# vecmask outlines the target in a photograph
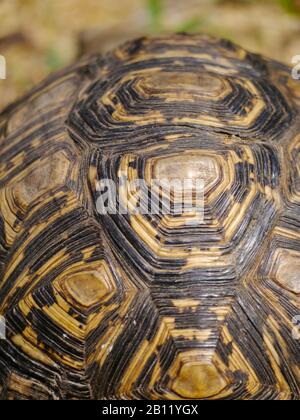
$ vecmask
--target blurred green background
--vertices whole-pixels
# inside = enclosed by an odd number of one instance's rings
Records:
[[[300,54],[300,0],[113,0],[0,0],[0,54],[6,56],[7,66],[7,80],[0,82],[0,109],[20,95],[51,72],[60,68],[73,61],[82,54],[105,51],[126,40],[146,34],[155,34],[167,32],[203,32],[228,38],[255,52],[261,53],[290,64],[292,56]]]

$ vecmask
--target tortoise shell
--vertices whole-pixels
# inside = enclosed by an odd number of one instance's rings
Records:
[[[21,100],[7,108],[0,117],[0,312],[6,324],[6,338],[0,345],[0,392],[3,399],[300,399],[300,343],[297,328],[300,306],[300,116],[300,84],[292,79],[290,69],[281,64],[250,53],[230,42],[200,35],[190,36],[183,34],[152,39],[144,38],[128,43],[107,55],[84,58],[75,65],[49,78]],[[101,214],[97,211],[98,185],[104,178],[114,181],[120,193],[120,200],[128,200],[127,182],[142,178],[148,186],[153,179],[187,177],[193,179],[200,176],[204,181],[204,212],[202,222],[188,214],[140,213],[130,208],[128,214],[114,213]]]

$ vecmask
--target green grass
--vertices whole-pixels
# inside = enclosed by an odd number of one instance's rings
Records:
[[[147,0],[146,6],[150,17],[150,25],[152,30],[155,31],[159,31],[162,27],[163,6],[163,1],[161,0]]]
[[[160,32],[164,30],[163,18],[164,8],[164,0],[146,0],[146,5],[149,16],[150,23],[150,27],[152,32]],[[174,32],[185,32],[190,33],[194,32],[199,31],[203,23],[203,19],[197,17],[188,20],[184,22],[176,28],[174,28]]]
[[[47,53],[46,58],[47,67],[48,67],[50,71],[55,71],[60,69],[64,67],[66,63],[65,62],[65,61],[59,53],[54,49],[50,49]]]
[[[180,32],[191,33],[199,31],[202,27],[204,22],[204,19],[202,19],[199,17],[195,17],[189,20],[188,20],[178,27],[176,32]]]
[[[284,10],[291,14],[295,14],[300,15],[300,3],[295,0],[277,0],[278,2]]]
[[[150,28],[152,32],[160,32],[164,30],[163,16],[164,14],[164,0],[145,0],[148,13],[149,14]],[[198,16],[195,17],[184,22],[176,28],[174,28],[174,32],[184,32],[191,33],[199,31],[202,29],[205,20]],[[287,13],[300,16],[300,0],[275,0],[282,7]],[[252,3],[258,3],[258,0],[234,0],[238,3],[246,5]],[[218,3],[232,2],[232,0],[214,0]],[[271,0],[272,3],[274,0]]]

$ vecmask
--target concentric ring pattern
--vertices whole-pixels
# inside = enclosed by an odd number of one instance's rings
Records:
[[[287,67],[250,53],[227,41],[201,36],[176,35],[154,39],[141,39],[131,42],[104,56],[86,59],[49,79],[0,115],[0,313],[6,320],[6,338],[0,345],[0,394],[2,399],[280,399],[300,399],[300,342],[296,337],[300,308],[300,157],[299,88]],[[102,183],[112,182],[116,191],[115,211],[100,214],[98,204]],[[202,183],[201,199],[203,214],[195,210],[195,186],[200,179]],[[183,192],[176,182],[190,180],[186,205],[182,210]],[[169,191],[163,188],[167,181],[176,186]]]

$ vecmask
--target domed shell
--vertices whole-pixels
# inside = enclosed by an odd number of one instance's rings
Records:
[[[230,42],[201,35],[175,35],[152,39],[144,38],[130,42],[106,55],[87,58],[51,77],[0,115],[0,311],[6,334],[0,345],[0,399],[279,399],[283,400],[300,399],[299,353],[300,262],[300,125],[299,121],[300,85],[292,78],[290,69],[281,64],[248,52]],[[170,211],[164,212],[164,183],[189,179],[191,192],[198,179],[202,180],[203,213],[192,212],[193,193],[185,211],[175,212],[183,198],[180,189],[173,188]],[[116,187],[118,212],[99,213],[99,185],[108,179]],[[140,180],[156,205],[149,211],[148,193],[140,196],[133,186]]]

